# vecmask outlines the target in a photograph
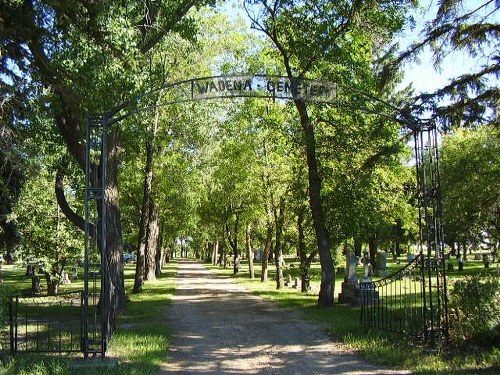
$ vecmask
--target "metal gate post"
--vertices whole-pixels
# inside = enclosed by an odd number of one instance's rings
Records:
[[[442,214],[441,187],[439,165],[439,156],[438,133],[435,124],[421,125],[414,133],[414,140],[418,196],[420,250],[421,258],[422,294],[422,312],[424,319],[423,336],[425,341],[433,342],[438,338],[448,339],[448,319],[446,278],[444,256],[444,239],[441,218]]]
[[[104,257],[106,249],[106,170],[107,162],[106,137],[107,129],[105,116],[98,114],[88,114],[87,121],[85,152],[85,223],[84,228],[85,234],[84,279],[82,336],[84,357],[91,353],[105,355],[104,319],[107,305],[104,303],[106,290],[104,281],[106,277]],[[100,264],[91,264],[91,255],[99,258]],[[89,298],[93,300],[92,313],[89,305]],[[98,295],[100,303],[95,303]],[[100,279],[99,286],[97,286],[97,279]],[[92,314],[94,322],[90,322]]]

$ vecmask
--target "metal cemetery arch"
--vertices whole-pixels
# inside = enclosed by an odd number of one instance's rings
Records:
[[[107,299],[99,296],[108,296],[111,292],[108,280],[106,237],[106,189],[107,141],[108,127],[135,114],[161,106],[212,99],[249,97],[288,100],[298,99],[311,102],[323,103],[355,109],[392,119],[413,132],[415,143],[415,153],[418,187],[421,253],[419,262],[431,265],[444,277],[443,248],[443,240],[440,218],[441,212],[439,178],[437,158],[436,129],[433,125],[418,121],[406,112],[365,92],[326,81],[299,79],[291,79],[282,76],[252,75],[241,76],[220,76],[197,78],[165,85],[137,97],[101,114],[89,114],[87,120],[85,166],[86,181],[85,196],[85,281],[83,302],[82,347],[85,356],[92,353],[104,356],[114,320],[110,315],[110,307],[106,304]],[[446,326],[441,317],[446,315],[446,294],[437,298],[440,308],[438,316],[432,311],[430,321],[424,316],[429,306],[426,302],[426,293],[433,294],[435,286],[428,274],[429,283],[423,282],[422,291],[424,302],[423,314],[426,322],[423,331],[446,331]],[[363,107],[351,104],[354,99],[360,99],[365,103],[380,103],[389,112],[381,112],[367,106]],[[174,98],[161,103],[156,103],[154,95],[163,91],[171,92]],[[350,103],[342,99],[344,93],[350,93]],[[366,324],[374,324],[366,320]],[[369,287],[376,288],[376,284]],[[102,303],[98,304],[100,298]]]

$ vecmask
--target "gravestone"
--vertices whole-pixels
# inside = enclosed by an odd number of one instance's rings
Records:
[[[356,269],[359,258],[352,252],[349,252],[346,257],[346,268],[348,271],[347,277],[347,281],[353,281],[358,282],[358,279],[356,273]]]
[[[373,270],[368,253],[369,252],[365,252],[363,258],[362,257],[362,261],[364,268],[364,277],[362,281],[363,282],[371,282],[371,276],[373,276]]]
[[[358,305],[360,292],[358,278],[356,273],[356,269],[358,262],[358,258],[353,252],[349,252],[346,256],[346,266],[347,274],[341,287],[341,293],[339,293],[338,302],[341,303],[345,303],[353,305]]]
[[[387,264],[386,266],[387,260],[387,254],[385,251],[381,251],[376,253],[376,275],[384,277],[388,275]]]

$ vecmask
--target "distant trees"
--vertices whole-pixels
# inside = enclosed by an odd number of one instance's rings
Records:
[[[426,49],[431,52],[435,66],[438,70],[452,58],[465,55],[476,63],[468,65],[469,70],[460,76],[452,77],[448,83],[432,92],[415,94],[413,109],[417,115],[425,116],[444,133],[442,146],[440,151],[442,156],[443,216],[445,240],[455,253],[457,246],[476,246],[480,244],[493,248],[498,247],[498,222],[500,217],[498,199],[499,176],[498,171],[498,107],[500,92],[498,87],[500,36],[498,25],[499,6],[497,1],[491,0],[475,1],[452,0],[439,2],[437,6],[427,9],[433,11],[419,38],[381,69],[383,80],[391,77],[402,66],[419,59]]]
[[[500,175],[499,171],[500,161],[500,132],[499,127],[484,125],[474,129],[458,129],[451,133],[445,135],[441,149],[442,159],[442,177],[445,237],[446,242],[455,250],[455,243],[459,244],[465,250],[469,246],[489,248],[493,252],[498,252],[500,241]]]

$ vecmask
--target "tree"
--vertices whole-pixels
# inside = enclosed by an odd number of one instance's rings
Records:
[[[91,2],[83,0],[60,2],[26,0],[21,2],[3,2],[0,8],[3,22],[0,36],[2,48],[1,74],[11,80],[10,88],[14,92],[23,94],[26,99],[31,95],[36,97],[43,87],[50,87],[51,94],[42,105],[51,108],[50,113],[65,141],[69,154],[73,156],[82,169],[84,168],[84,143],[82,138],[85,112],[100,112],[105,108],[111,108],[142,86],[141,67],[142,57],[156,46],[169,33],[178,32],[187,37],[193,36],[195,32],[194,21],[186,16],[191,7],[214,3],[210,1],[166,1],[159,3],[131,4],[120,2]],[[119,129],[115,127],[110,129],[107,160],[107,179],[105,183],[107,195],[107,247],[109,251],[104,262],[109,268],[109,284],[115,292],[111,295],[109,320],[124,308],[125,294],[123,279],[121,227],[118,194]],[[60,175],[57,198],[62,211],[76,225],[82,229],[83,221],[67,204],[61,184],[63,180]],[[27,119],[26,113],[18,113],[16,126]]]
[[[323,75],[341,82],[364,82],[371,80],[370,76],[373,72],[369,67],[373,53],[377,47],[383,46],[402,25],[404,18],[404,6],[389,1],[373,2],[361,2],[287,1],[249,1],[245,1],[247,12],[255,28],[269,38],[288,78],[293,82],[308,77]],[[332,247],[332,240],[327,227],[322,200],[322,179],[318,165],[317,142],[314,130],[316,120],[311,115],[311,110],[303,99],[295,95],[294,102],[304,135],[303,139],[307,162],[309,187],[309,200],[316,236],[322,271],[321,283],[318,302],[318,306],[332,306],[335,274],[331,251]]]
[[[37,264],[46,279],[48,296],[57,294],[62,277],[68,266],[76,266],[83,257],[83,234],[64,217],[57,203],[53,187],[54,173],[50,173],[45,166],[40,166],[41,168],[38,172],[34,172],[26,182],[19,201],[14,210],[15,219],[19,227],[22,237],[22,256],[32,264]],[[72,196],[73,204],[77,197]]]
[[[20,243],[20,234],[14,220],[11,220],[12,209],[14,205],[18,200],[25,177],[23,171],[25,169],[24,160],[20,152],[19,141],[11,129],[7,128],[3,121],[0,124],[0,214],[0,248],[5,249],[6,253],[6,261],[9,263],[13,261],[13,253],[14,247]]]
[[[445,136],[441,147],[442,163],[443,219],[443,225],[445,229],[445,240],[451,247],[456,241],[464,246],[468,244],[482,244],[490,248],[494,252],[498,247],[500,240],[499,232],[500,208],[500,177],[498,171],[500,164],[500,149],[499,142],[500,132],[499,127],[484,125],[473,130],[458,129]]]
[[[500,69],[500,60],[497,52],[500,48],[500,33],[498,23],[499,6],[498,1],[492,0],[472,1],[458,0],[439,1],[438,7],[429,7],[435,13],[430,15],[431,20],[426,22],[418,39],[397,56],[387,60],[387,65],[380,71],[384,82],[390,82],[403,66],[418,59],[427,48],[432,52],[434,66],[439,69],[447,59],[462,55],[467,55],[476,61],[471,71],[453,79],[445,86],[430,93],[422,93],[414,97],[414,109],[417,114],[424,114],[440,124],[444,131],[457,126],[475,126],[479,124],[495,124],[498,120],[498,103],[500,96],[497,80]]]

